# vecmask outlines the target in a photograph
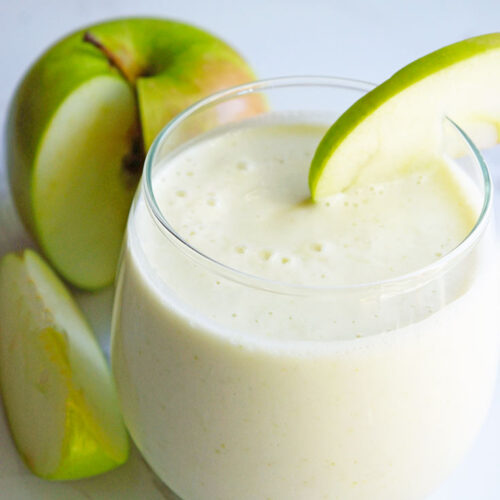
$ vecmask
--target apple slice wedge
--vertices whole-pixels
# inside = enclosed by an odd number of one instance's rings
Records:
[[[75,479],[102,473],[126,462],[129,449],[128,438],[121,418],[114,386],[106,361],[90,329],[69,292],[48,265],[34,251],[26,250],[22,255],[8,254],[0,262],[0,386],[6,412],[13,438],[19,451],[29,468],[37,475],[47,479]]]
[[[487,147],[496,143],[500,135],[500,32],[472,38],[444,47],[413,62],[396,73],[389,79],[365,95],[344,112],[325,134],[316,151],[309,172],[309,183],[312,200],[323,198],[347,189],[352,186],[382,181],[406,171],[414,170],[429,163],[440,150],[444,139],[442,120],[445,116],[450,117],[464,129],[480,147]]]
[[[135,189],[137,176],[123,168],[123,159],[128,154],[135,126],[134,97],[128,85],[116,76],[100,76],[92,79],[79,87],[61,106],[46,132],[32,176],[31,204],[33,212],[33,224],[41,246],[56,266],[63,277],[82,288],[93,289],[104,287],[113,280],[117,258],[129,208]]]

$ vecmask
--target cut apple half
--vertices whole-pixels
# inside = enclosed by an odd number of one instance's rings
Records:
[[[58,277],[35,252],[28,250],[21,255],[9,254],[0,261],[0,387],[9,424],[14,441],[27,466],[37,475],[47,479],[76,479],[105,472],[125,462],[129,451],[128,438],[121,418],[114,386],[107,364],[94,336],[73,299]]]
[[[325,134],[316,151],[309,172],[309,183],[312,200],[330,196],[356,185],[375,183],[389,179],[406,171],[412,171],[429,164],[441,148],[443,139],[443,117],[448,116],[463,128],[479,147],[489,147],[496,143],[500,135],[500,33],[494,33],[465,40],[443,48],[413,62],[396,73],[389,79],[365,95],[344,112]]]
[[[7,159],[10,183],[16,205],[24,223],[56,270],[71,284],[86,290],[99,289],[113,282],[128,212],[142,169],[146,152],[159,131],[178,113],[198,100],[216,91],[255,79],[253,71],[240,55],[220,39],[195,27],[165,19],[131,18],[108,21],[72,33],[48,49],[29,70],[20,84],[10,107],[7,130]],[[252,116],[265,108],[258,96],[248,96],[246,108],[235,113]]]

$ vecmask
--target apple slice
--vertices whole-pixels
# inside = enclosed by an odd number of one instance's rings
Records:
[[[129,449],[128,438],[121,418],[114,386],[106,361],[90,329],[70,294],[56,275],[36,253],[27,249],[22,255],[8,254],[0,262],[0,385],[6,413],[15,443],[26,464],[37,475],[47,479],[75,479],[102,473],[126,462]]]
[[[319,199],[347,189],[351,186],[381,181],[428,164],[441,149],[444,138],[442,120],[444,116],[450,117],[464,129],[480,147],[487,147],[496,143],[500,134],[500,33],[493,33],[465,40],[443,48],[413,62],[396,73],[389,79],[365,95],[344,112],[326,133],[319,145],[312,161],[309,174],[309,183],[312,199]]]
[[[210,34],[189,25],[161,19],[134,18],[105,22],[71,34],[46,51],[28,72],[19,87],[11,106],[8,128],[8,161],[10,182],[17,207],[25,224],[57,271],[68,281],[80,288],[94,290],[111,284],[114,278],[129,207],[142,170],[145,153],[162,127],[185,107],[215,91],[255,79],[252,70],[230,46]],[[242,106],[234,110],[234,115],[254,114],[262,109],[263,104],[259,96],[253,95],[241,101]]]
[[[123,167],[123,159],[128,154],[135,125],[134,98],[129,86],[119,78],[104,76],[94,78],[79,87],[61,105],[45,134],[37,159],[32,178],[31,203],[33,214],[33,224],[41,246],[65,278],[82,288],[93,289],[102,287],[113,280],[120,245],[130,204],[135,190],[136,176]]]

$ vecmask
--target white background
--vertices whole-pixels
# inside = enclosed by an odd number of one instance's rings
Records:
[[[296,74],[320,74],[342,76],[379,82],[410,61],[435,49],[463,38],[500,29],[500,0],[456,0],[452,1],[424,0],[409,2],[402,0],[352,0],[336,1],[316,0],[302,1],[286,0],[248,1],[200,0],[0,0],[0,120],[4,123],[7,106],[16,84],[26,69],[47,46],[70,30],[102,19],[130,15],[153,15],[173,18],[196,24],[217,34],[233,45],[251,62],[260,77]],[[80,499],[87,498],[109,500],[174,498],[163,492],[136,453],[124,468],[101,478],[62,485],[44,483],[28,474],[14,452],[0,407],[0,499]],[[493,409],[474,448],[449,480],[428,500],[500,500],[500,391],[497,387]],[[21,245],[23,238],[13,217],[5,187],[3,151],[0,152],[0,253]],[[106,315],[110,302],[110,293],[103,300],[82,296],[80,300],[86,309]],[[492,166],[494,177],[500,178],[500,165]]]

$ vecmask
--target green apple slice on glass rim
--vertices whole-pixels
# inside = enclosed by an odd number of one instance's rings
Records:
[[[500,136],[500,33],[492,33],[464,40],[442,48],[415,61],[400,70],[389,79],[362,97],[343,113],[327,132],[319,144],[312,161],[309,173],[309,183],[312,200],[317,200],[345,190],[352,186],[372,183],[390,179],[402,172],[414,170],[431,161],[444,140],[442,121],[445,116],[449,117],[467,132],[479,147],[488,147],[496,143]]]
[[[9,254],[0,259],[0,389],[13,439],[27,466],[38,476],[54,480],[77,479],[105,472],[125,462],[129,452],[129,442],[119,409],[117,397],[109,368],[93,334],[67,289],[45,262],[34,251],[26,250],[22,255]]]

